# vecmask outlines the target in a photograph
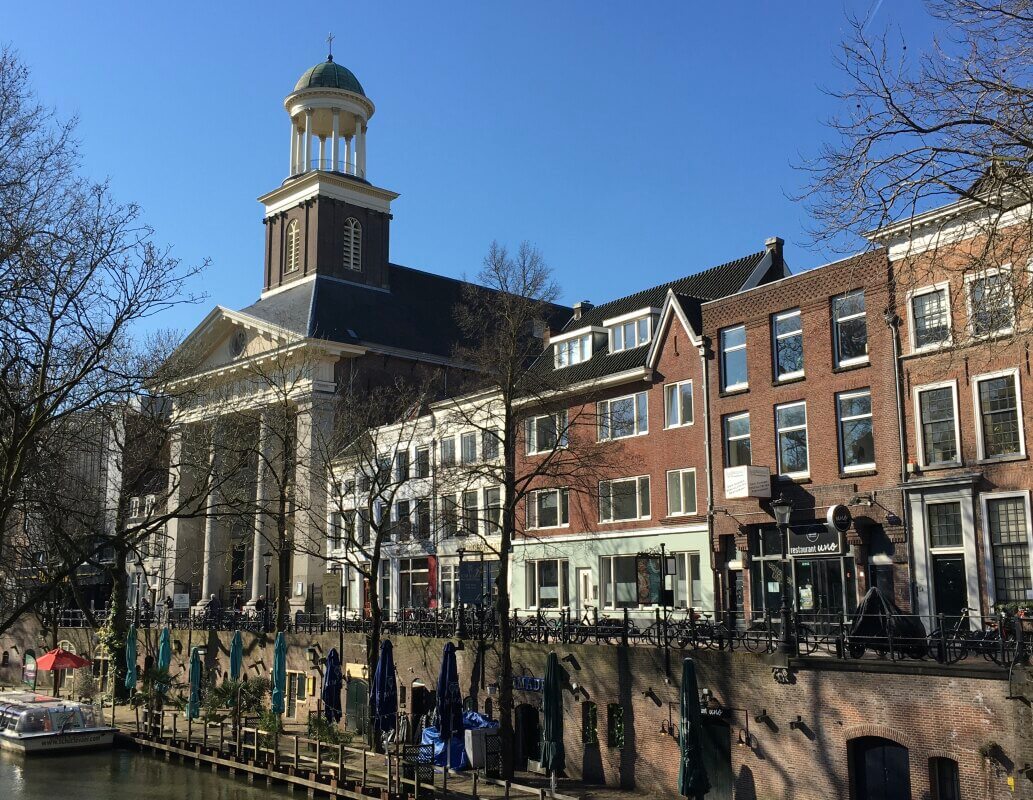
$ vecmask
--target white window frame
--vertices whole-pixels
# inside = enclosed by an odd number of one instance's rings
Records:
[[[793,479],[807,478],[810,474],[810,456],[809,420],[807,410],[807,404],[805,400],[777,404],[774,408],[776,464],[780,476]],[[807,443],[806,447],[807,465],[805,471],[785,472],[782,470],[780,437],[782,433],[796,431],[801,429],[804,431]],[[797,406],[802,406],[804,410],[804,422],[802,426],[797,425],[782,429],[778,423],[778,414],[780,410],[791,408]]]
[[[560,369],[590,360],[593,354],[593,336],[590,332],[581,335],[559,341],[554,343],[554,369]]]
[[[134,496],[129,499],[129,519],[135,519],[140,517],[141,500],[139,496]]]
[[[950,347],[953,343],[953,326],[951,297],[949,280],[918,288],[908,292],[906,297],[908,318],[910,349],[911,353],[921,353],[935,351]],[[946,302],[946,312],[947,334],[946,341],[919,346],[916,341],[917,333],[913,302],[916,298],[939,291],[945,292]]]
[[[641,310],[607,320],[603,323],[608,332],[610,352],[618,352],[637,348],[649,344],[654,336],[654,313],[650,310]],[[635,343],[629,345],[623,329],[630,325],[635,334]],[[644,322],[646,330],[644,338],[640,338],[639,325]]]
[[[977,375],[972,378],[973,406],[973,412],[977,437],[977,457],[980,462],[991,462],[1023,459],[1026,455],[1026,449],[1021,382],[1019,368],[1011,368],[990,373]],[[982,413],[979,396],[979,386],[982,381],[1011,376],[1014,382],[1016,398],[1016,412],[1018,421],[1020,452],[987,457],[985,453],[983,432]]]
[[[750,465],[752,465],[752,424],[749,411],[725,415],[722,420],[722,430],[724,450],[723,456],[726,468],[730,467],[729,463],[729,452],[730,454],[729,442],[750,439]],[[740,435],[733,437],[729,435],[729,422],[745,417],[749,423],[750,431],[746,436]]]
[[[698,514],[698,494],[697,471],[695,467],[670,470],[666,473],[667,478],[665,487],[667,492],[667,514],[669,517],[680,516],[692,516]],[[693,496],[693,506],[691,511],[685,509],[685,499],[684,484],[681,476],[687,473],[692,473],[694,489]],[[672,510],[670,483],[672,475],[678,475],[679,485],[679,491],[681,495],[681,506],[679,510]]]
[[[439,462],[440,466],[448,468],[455,467],[459,462],[459,455],[456,443],[456,436],[443,436],[439,441]],[[451,455],[450,459],[446,460],[445,455],[445,442],[451,442]]]
[[[688,380],[665,384],[663,397],[664,399],[665,429],[694,426],[694,387],[692,378]],[[681,420],[681,389],[684,385],[689,387],[689,407],[691,419],[687,422]],[[671,421],[671,406],[668,395],[673,392],[675,399],[674,407],[677,411],[679,419],[675,422]]]
[[[525,455],[534,455],[551,452],[555,449],[567,448],[569,441],[567,426],[567,414],[566,410],[550,414],[541,414],[526,418],[523,425],[525,438]],[[537,426],[538,420],[549,418],[554,420],[556,435],[556,444],[552,447],[541,450],[537,450]]]
[[[615,573],[615,560],[624,558],[633,559],[637,568],[638,558],[638,553],[610,553],[600,556],[599,577],[599,602],[601,608],[612,611],[627,608],[632,609],[655,608],[655,605],[643,604],[639,601],[637,575],[636,571],[635,592],[635,600],[633,605],[626,606],[617,604]],[[606,589],[608,583],[613,597],[611,602],[606,602]]]
[[[597,441],[602,442],[636,437],[648,434],[649,430],[649,412],[648,391],[643,391],[629,395],[625,395],[597,402]],[[622,401],[631,399],[633,410],[633,432],[626,435],[617,436],[613,435],[613,430],[611,410],[613,404]],[[638,411],[640,398],[644,398],[645,408],[645,427],[640,430]],[[602,422],[606,419],[606,427],[607,435],[603,435],[604,426]]]
[[[938,382],[913,387],[913,401],[916,441],[920,467],[924,469],[936,469],[946,467],[960,466],[963,462],[959,414],[958,391],[956,379]],[[925,452],[923,421],[921,410],[921,394],[926,391],[933,391],[945,388],[950,388],[952,395],[954,422],[954,431],[957,454],[957,458],[949,462],[930,463]]]
[[[533,588],[534,602],[528,605],[528,610],[537,610],[540,606],[540,590],[539,575],[540,563],[555,562],[557,570],[557,589],[558,595],[556,609],[569,608],[570,593],[569,588],[569,558],[540,558],[538,559],[530,559],[525,562],[525,581],[527,577],[527,567],[533,566],[534,579],[525,588],[525,595]]]
[[[599,482],[599,524],[625,523],[651,519],[652,488],[649,474],[603,480]],[[638,514],[634,517],[617,519],[613,517],[612,484],[634,482],[635,490],[635,503]],[[609,487],[610,495],[610,518],[603,518],[603,505],[604,485]],[[649,484],[649,503],[643,510],[643,500],[641,488],[643,479]]]
[[[1023,499],[1025,507],[1027,535],[1027,550],[1030,560],[1031,577],[1033,574],[1033,518],[1031,514],[1030,494],[1028,490],[1016,490],[984,493],[980,493],[980,503],[982,535],[984,546],[984,562],[986,566],[985,578],[988,600],[992,608],[996,603],[996,583],[994,572],[993,550],[987,508],[989,500],[1019,497]]]
[[[840,470],[845,473],[870,471],[876,469],[876,460],[854,465],[846,465],[845,460],[845,453],[843,431],[843,425],[844,421],[860,420],[866,417],[870,419],[871,423],[873,443],[873,454],[875,437],[874,424],[874,408],[872,404],[872,394],[870,386],[858,389],[845,391],[837,393],[834,398],[836,406],[835,410],[837,427],[837,435],[839,448]],[[869,413],[847,417],[841,416],[840,399],[864,395],[869,397]],[[809,455],[809,438],[808,440],[808,457]]]
[[[719,344],[721,392],[733,392],[748,389],[749,383],[748,352],[747,348],[748,340],[746,326],[742,323],[721,328],[718,334]],[[742,349],[746,358],[746,380],[732,385],[727,383],[727,356],[729,352],[737,352]],[[741,329],[743,332],[743,343],[729,348],[725,346],[725,337],[728,332]]]
[[[862,288],[839,293],[832,298],[830,310],[832,317],[834,356],[834,364],[837,368],[854,366],[869,363],[870,358],[869,351],[869,333],[867,327],[867,299]],[[861,317],[865,319],[866,342],[866,351],[864,355],[840,360],[840,323]],[[863,312],[840,317],[836,316],[836,300],[860,293],[865,302],[865,308]]]
[[[570,524],[569,501],[569,490],[565,487],[557,487],[531,491],[527,497],[527,501],[532,505],[525,509],[526,526],[527,530],[546,530],[564,528],[568,528]],[[557,497],[557,525],[541,526],[538,511],[538,496],[545,493],[555,493]],[[565,522],[563,518],[563,494],[567,495],[567,513]],[[530,507],[534,507],[534,525],[531,525]]]
[[[977,340],[984,340],[1013,334],[1016,323],[1016,314],[1014,292],[1010,282],[1012,269],[1011,264],[1006,264],[1000,267],[991,268],[969,275],[965,276],[965,295],[967,318],[967,324],[970,335]],[[974,319],[971,292],[971,286],[975,281],[999,274],[1007,274],[1009,281],[1009,302],[1011,313],[1011,323],[1008,327],[982,334],[976,332],[974,328]]]
[[[477,463],[477,431],[470,431],[460,434],[459,451],[459,460],[462,465],[467,465]],[[473,443],[471,456],[468,460],[467,455],[466,445],[471,439]]]
[[[787,372],[783,374],[779,372],[778,345],[780,340],[799,336],[801,340],[801,361],[803,365],[803,350],[802,346],[803,336],[802,314],[800,308],[796,308],[773,314],[771,319],[772,351],[775,381],[780,382],[795,380],[805,376],[805,365],[798,370]],[[791,318],[796,317],[799,324],[798,330],[791,333],[779,334],[777,329],[780,321]]]

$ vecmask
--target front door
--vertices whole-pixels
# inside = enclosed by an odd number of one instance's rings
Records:
[[[731,762],[731,727],[724,722],[707,720],[702,726],[702,744],[703,758],[711,788],[706,796],[707,800],[732,800],[734,793],[734,775]]]
[[[852,751],[852,778],[855,800],[911,800],[911,793],[908,749],[888,739],[876,737],[864,737],[853,742]]]
[[[932,561],[933,583],[935,607],[934,612],[956,620],[962,616],[962,609],[967,606],[967,588],[964,557],[961,553],[951,555],[934,555]]]
[[[743,624],[744,616],[744,583],[742,570],[728,570],[728,579],[726,589],[727,595],[725,608],[729,609],[732,613],[734,622],[737,628]]]
[[[578,611],[579,615],[585,612],[586,606],[592,606],[596,605],[593,576],[591,568],[578,568],[577,573],[578,599]]]
[[[345,727],[360,736],[365,735],[367,727],[368,685],[366,681],[352,677],[347,683],[345,702]]]
[[[823,558],[821,559],[797,559],[794,564],[797,592],[797,608],[803,617],[813,626],[822,629],[838,626],[845,610],[842,570],[842,560],[838,558]]]

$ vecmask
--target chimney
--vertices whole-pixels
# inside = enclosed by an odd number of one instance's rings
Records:
[[[776,267],[784,272],[785,268],[783,253],[784,240],[776,235],[765,239],[765,250],[771,254],[772,266]]]
[[[594,306],[590,301],[584,300],[577,303],[573,307],[575,320],[580,320],[584,313],[591,310]]]

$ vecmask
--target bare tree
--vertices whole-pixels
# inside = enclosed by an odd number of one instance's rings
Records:
[[[442,412],[447,415],[444,430],[474,431],[483,443],[481,459],[460,459],[443,469],[438,478],[446,492],[493,486],[501,488],[498,510],[486,506],[482,520],[468,509],[458,508],[462,530],[480,536],[483,548],[500,559],[493,604],[498,630],[499,713],[504,773],[509,776],[513,770],[512,603],[508,592],[514,538],[532,536],[521,513],[539,489],[556,488],[557,514],[564,497],[596,500],[599,475],[605,472],[606,452],[597,446],[595,405],[585,401],[592,387],[578,387],[579,404],[571,409],[566,379],[543,354],[543,336],[551,322],[566,321],[570,311],[554,304],[558,292],[550,270],[539,251],[525,241],[514,254],[496,242],[491,245],[477,278],[480,286],[469,285],[455,315],[469,344],[457,350],[457,358],[471,368],[471,378],[453,392]]]
[[[932,270],[966,276],[1006,264],[1028,264],[1033,236],[1033,186],[1029,169],[1033,158],[1033,4],[1028,0],[928,0],[928,11],[944,30],[927,51],[916,54],[902,35],[872,32],[869,19],[850,19],[850,35],[844,42],[837,62],[846,79],[846,87],[830,92],[843,109],[829,124],[835,138],[804,166],[811,176],[808,191],[818,244],[855,250],[857,238],[899,221],[917,244],[895,263],[895,281],[905,290],[927,284]],[[984,287],[987,309],[1001,306],[1010,291],[1015,309],[1028,305],[1033,290],[1023,270],[1014,269],[1007,283]],[[922,214],[951,203],[954,213],[932,220]]]

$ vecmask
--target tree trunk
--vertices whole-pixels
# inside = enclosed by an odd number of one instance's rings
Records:
[[[370,562],[370,575],[374,576],[369,579],[368,597],[370,602],[370,633],[367,639],[366,658],[367,662],[368,686],[372,686],[381,645],[383,622],[383,613],[379,595],[379,585],[376,577],[379,573],[381,560],[376,552]],[[378,752],[380,748],[378,732],[373,708],[370,704],[367,708],[367,744]]]
[[[499,627],[499,706],[498,711],[502,764],[502,777],[511,780],[514,770],[513,685],[512,646],[512,620],[510,614],[510,601],[507,587],[509,568],[508,550],[504,545],[497,578],[498,586],[496,607]]]
[[[291,543],[288,538],[287,530],[288,526],[286,497],[281,493],[277,518],[277,565],[278,585],[276,590],[275,621],[277,632],[284,632],[289,628],[290,618],[290,592],[292,577]]]
[[[116,700],[125,701],[129,693],[125,686],[126,667],[125,652],[128,628],[126,566],[127,554],[125,546],[116,546],[114,563],[111,568],[113,582],[110,600],[107,627],[110,633],[107,643],[109,658],[109,674],[113,689],[113,695]]]

